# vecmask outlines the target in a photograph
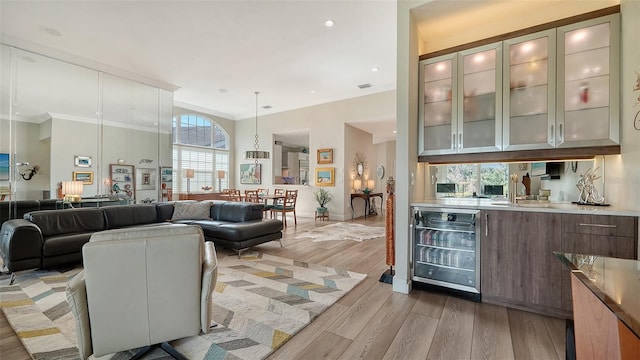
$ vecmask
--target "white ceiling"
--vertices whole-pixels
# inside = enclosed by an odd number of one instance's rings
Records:
[[[2,42],[78,63],[102,66],[102,70],[117,70],[143,77],[155,85],[178,86],[174,98],[177,104],[207,109],[213,113],[231,119],[249,118],[255,115],[255,91],[260,91],[259,104],[273,106],[268,110],[261,109],[259,114],[267,114],[396,89],[396,2],[391,0],[315,1],[308,0],[288,1],[142,1],[2,1],[0,5],[0,27]],[[379,128],[375,123],[357,125],[370,132],[387,131],[391,127],[395,130],[395,120],[389,120]],[[324,24],[327,19],[335,20],[335,27],[327,28]],[[372,87],[362,90],[357,85],[371,83]]]
[[[396,89],[396,0],[200,0],[138,0],[124,1],[0,0],[0,34],[2,42],[119,75],[124,75],[155,86],[178,89],[174,97],[176,104],[231,119],[252,118],[255,114],[255,91],[260,91],[259,106],[271,105],[272,109],[260,109],[259,114],[268,114]],[[527,1],[499,0],[425,0],[423,5],[412,9],[412,15],[423,37],[434,42],[425,44],[437,50],[441,39],[463,43],[490,36],[496,25],[503,32],[505,26],[517,29],[537,23],[540,16],[548,18],[549,12],[558,13],[558,18],[570,16],[581,6],[585,12],[619,3],[619,0],[549,0]],[[382,121],[376,120],[349,124],[371,133],[375,139],[389,140],[389,131],[395,130],[395,119]],[[323,25],[328,18],[337,24],[330,29]],[[357,86],[368,83],[373,87],[362,90]]]

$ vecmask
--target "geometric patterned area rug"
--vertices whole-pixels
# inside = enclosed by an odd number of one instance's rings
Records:
[[[363,280],[366,275],[255,252],[245,252],[239,260],[236,255],[219,258],[218,281],[212,298],[214,315],[213,319],[218,325],[207,334],[171,341],[172,345],[189,359],[263,359],[277,349]],[[24,271],[17,275],[14,285],[9,286],[7,276],[0,277],[0,305],[10,324],[33,359],[79,359],[74,320],[66,301],[65,293],[66,283],[83,268],[77,267],[64,269]],[[156,348],[142,359],[161,359],[170,358],[162,350]],[[104,356],[98,359],[122,359],[130,357],[136,350]]]
[[[305,231],[295,237],[297,239],[309,238],[314,239],[312,242],[343,240],[352,240],[360,242],[370,239],[385,237],[385,227],[375,227],[345,222],[338,222],[332,224],[314,228]]]

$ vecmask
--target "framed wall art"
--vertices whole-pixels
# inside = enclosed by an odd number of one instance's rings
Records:
[[[133,165],[115,164],[110,164],[111,190],[112,193],[118,194],[122,193],[125,194],[132,199],[134,199],[135,191],[135,169]]]
[[[156,190],[156,174],[157,172],[155,168],[136,168],[137,176],[137,190]]]
[[[240,164],[240,184],[261,184],[261,164],[251,163],[253,164]]]
[[[315,180],[316,186],[335,186],[335,168],[331,167],[326,168],[316,168],[315,176],[316,182]]]
[[[89,185],[93,184],[93,172],[89,171],[87,172],[75,171],[72,173],[72,177],[73,181],[82,181],[84,186],[85,185]]]
[[[92,165],[92,158],[88,156],[80,156],[78,155],[74,157],[74,165],[77,167],[91,167]]]
[[[318,149],[317,152],[317,163],[320,164],[332,164],[333,162],[333,149],[331,148],[326,148],[324,149]]]
[[[6,153],[0,153],[0,181],[5,181],[10,179],[10,154]]]

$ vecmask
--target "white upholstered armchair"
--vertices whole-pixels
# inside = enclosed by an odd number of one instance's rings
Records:
[[[207,333],[211,322],[211,295],[217,280],[217,261],[213,243],[205,241],[200,227],[188,225],[162,225],[158,226],[110,230],[93,234],[90,241],[82,247],[84,270],[73,278],[67,286],[67,300],[75,317],[80,355],[85,360],[91,355],[100,356],[126,350],[141,348],[138,353],[143,353],[158,345],[175,358],[183,358],[167,341],[197,335],[201,332]]]

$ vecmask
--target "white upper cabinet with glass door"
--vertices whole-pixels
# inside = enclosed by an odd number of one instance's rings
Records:
[[[421,81],[419,113],[421,117],[419,121],[419,138],[420,154],[451,154],[457,151],[455,144],[457,130],[457,101],[453,96],[457,91],[457,54],[451,54],[443,56],[420,61],[420,77]]]
[[[619,144],[619,59],[620,49],[619,45],[620,17],[618,13],[604,17],[586,21],[558,28],[558,97],[557,120],[559,131],[556,136],[556,147],[602,146]]]
[[[484,46],[460,52],[458,69],[459,75],[458,99],[463,99],[457,103],[458,109],[458,131],[456,144],[458,153],[497,151],[502,149],[502,75],[501,43],[495,43]]]
[[[452,54],[424,60],[420,62],[420,77],[423,81],[421,88],[420,117],[420,155],[434,155],[472,152],[495,151],[501,150],[502,133],[501,46],[500,42]]]
[[[555,115],[556,93],[555,89],[556,65],[555,59],[556,31],[552,29],[511,39],[504,41],[504,79],[503,83],[504,123],[503,132],[504,150],[539,149],[551,148],[555,147],[555,138],[556,122]]]

